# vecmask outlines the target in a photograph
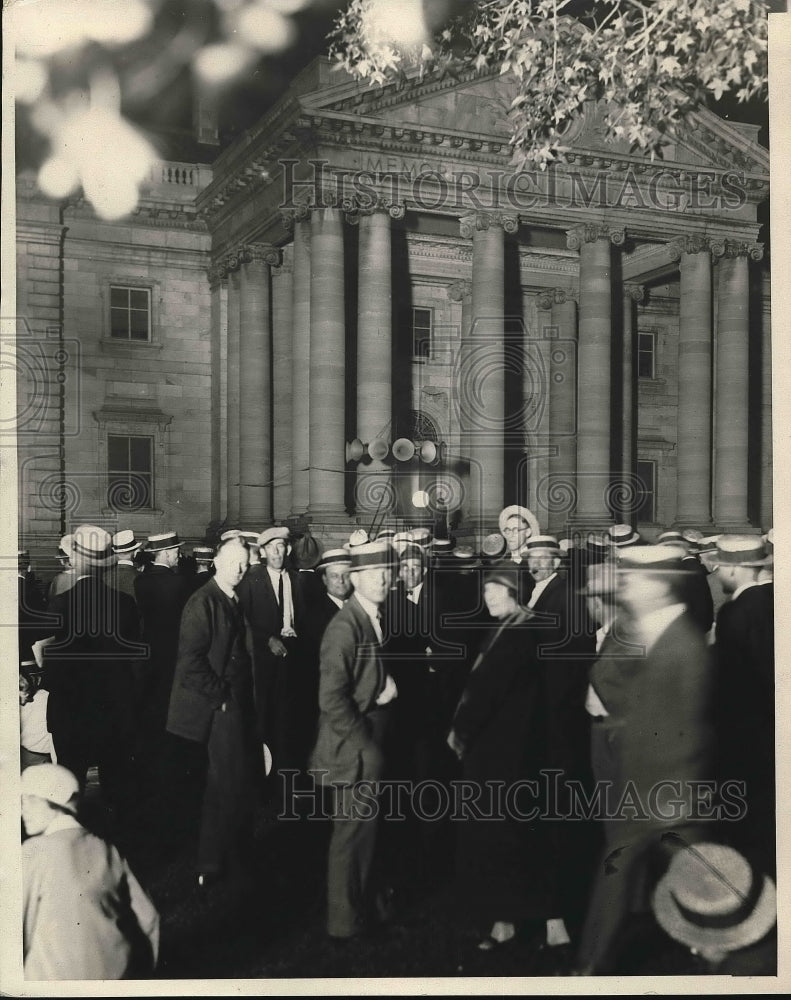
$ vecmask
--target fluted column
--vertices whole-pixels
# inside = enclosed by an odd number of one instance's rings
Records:
[[[578,399],[579,427],[577,453],[577,519],[600,524],[612,519],[609,507],[611,480],[611,445],[612,423],[611,416],[612,316],[611,257],[610,241],[621,246],[626,238],[623,229],[613,229],[604,224],[586,224],[569,231],[568,247],[580,251],[580,281],[578,372]]]
[[[293,320],[293,246],[283,247],[283,257],[281,265],[272,269],[272,332],[273,336],[272,359],[273,404],[272,431],[272,513],[275,521],[284,521],[292,512],[292,404],[293,346],[292,342]]]
[[[227,257],[228,277],[228,326],[227,349],[227,494],[226,521],[229,526],[238,526],[240,510],[240,277],[238,269],[240,264],[239,253],[231,253]]]
[[[712,357],[713,329],[711,256],[708,241],[696,235],[676,240],[671,248],[679,260],[680,280],[677,436],[678,474],[676,522],[678,526],[701,527],[711,523],[711,493]]]
[[[621,471],[623,479],[623,488],[619,491],[622,500],[619,516],[622,522],[632,523],[635,517],[634,504],[635,498],[632,486],[635,481],[636,465],[637,413],[636,384],[636,353],[635,349],[636,333],[634,318],[636,304],[643,300],[644,288],[638,284],[627,282],[623,286],[622,309],[623,328],[622,333],[622,424],[621,447]]]
[[[343,221],[340,209],[333,207],[313,207],[311,218],[310,374],[310,394],[312,403],[309,416],[310,438],[309,513],[322,515],[343,515],[344,509],[345,423],[345,345]]]
[[[279,251],[267,244],[248,244],[241,248],[240,285],[239,364],[240,408],[239,444],[240,462],[239,525],[245,529],[260,531],[272,522],[272,477],[271,470],[272,436],[271,418],[272,404],[272,381],[271,376],[272,352],[270,267],[279,263]]]
[[[311,243],[310,209],[303,204],[283,219],[293,230],[293,265],[292,356],[292,405],[291,428],[292,439],[291,462],[292,496],[292,513],[297,514],[306,513],[309,503],[310,429],[310,367]]]
[[[404,207],[380,199],[375,206],[359,210],[359,249],[356,436],[369,445],[378,440],[390,444],[392,440],[392,318],[391,219],[404,217]],[[370,458],[358,465],[354,507],[358,513],[374,513],[384,505],[391,474],[389,465],[378,458]]]
[[[448,286],[447,293],[450,300],[461,303],[460,346],[468,341],[471,322],[472,300],[472,281],[461,279]],[[469,429],[462,418],[459,426],[456,430],[458,442],[456,453],[465,457],[469,455]]]
[[[558,333],[551,344],[549,375],[551,385],[549,423],[550,452],[549,457],[549,483],[547,491],[548,521],[550,531],[560,530],[573,512],[573,498],[576,482],[577,452],[576,436],[577,428],[576,397],[577,361],[577,304],[572,293],[562,288],[555,288],[550,294],[551,323]]]
[[[220,520],[227,506],[227,305],[226,268],[222,262],[216,262],[207,269],[210,291],[211,367],[213,375],[211,385],[211,519]]]
[[[504,234],[517,232],[518,217],[501,213],[478,213],[461,220],[461,234],[473,241],[471,326],[463,344],[462,365],[459,390],[462,419],[469,429],[470,491],[466,513],[471,522],[489,526],[494,525],[504,499],[504,429],[505,407],[504,310],[505,277],[504,272]]]
[[[762,244],[728,240],[712,244],[712,253],[719,259],[717,299],[718,307],[716,365],[715,461],[714,480],[714,515],[718,527],[735,530],[749,526],[747,501],[749,389],[749,303],[748,258],[759,261],[763,255]]]

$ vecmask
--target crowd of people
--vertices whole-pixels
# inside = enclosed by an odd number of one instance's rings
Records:
[[[156,912],[116,850],[81,829],[74,804],[95,766],[111,836],[165,836],[185,774],[199,774],[200,794],[195,875],[201,893],[244,864],[258,807],[269,803],[285,815],[322,813],[332,821],[327,866],[326,934],[341,948],[384,926],[408,895],[454,878],[460,902],[481,924],[477,952],[495,952],[520,940],[557,957],[556,969],[583,976],[619,970],[635,914],[655,912],[654,926],[703,956],[713,970],[749,952],[752,972],[772,973],[775,870],[773,536],[664,531],[650,545],[628,524],[562,538],[543,533],[531,510],[514,504],[501,511],[498,530],[472,547],[426,529],[354,531],[345,545],[323,551],[309,530],[294,538],[285,525],[252,532],[231,529],[187,556],[175,531],[142,538],[82,524],[60,542],[61,569],[44,594],[33,583],[28,554],[20,552],[20,703],[25,841],[25,965],[28,978],[117,978],[143,968],[130,959],[148,941],[148,968],[157,960]],[[62,903],[77,892],[85,871],[84,903],[113,913],[124,899],[123,933],[80,966],[80,948],[60,955],[81,914]],[[56,848],[68,854],[71,885],[56,883],[61,902],[44,935],[37,911],[46,911],[47,872]]]

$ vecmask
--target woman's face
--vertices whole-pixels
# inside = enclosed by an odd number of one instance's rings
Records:
[[[516,599],[512,591],[504,584],[494,581],[488,581],[484,585],[483,597],[489,612],[494,618],[502,618],[514,612],[518,607]]]

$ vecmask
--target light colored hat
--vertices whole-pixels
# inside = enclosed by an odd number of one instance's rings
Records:
[[[766,544],[768,552],[773,552],[774,544],[773,537],[773,528],[770,528],[762,537],[762,538]]]
[[[61,538],[59,544],[59,551],[66,555],[70,555],[73,536],[73,533],[68,533]]]
[[[146,545],[146,551],[151,552],[158,552],[179,547],[181,543],[177,533],[173,530],[160,534],[149,536]]]
[[[396,534],[395,530],[390,528],[385,528],[378,532],[373,540],[382,541],[387,541],[392,543],[392,541]]]
[[[554,536],[548,535],[536,535],[530,537],[525,545],[525,549],[529,552],[546,550],[558,555],[560,554],[560,546],[558,540]]]
[[[259,533],[255,531],[241,531],[240,533],[250,547],[259,547],[258,539]]]
[[[347,567],[351,565],[351,557],[348,550],[343,548],[336,548],[325,551],[321,557],[315,568],[319,571],[331,565],[343,566]]]
[[[499,558],[506,551],[506,545],[504,536],[500,532],[496,532],[487,535],[483,540],[481,547],[482,554],[489,558]]]
[[[432,536],[431,530],[427,528],[415,528],[410,531],[410,538],[413,543],[423,548],[427,547],[431,544]]]
[[[657,543],[659,544],[672,543],[670,544],[686,542],[681,531],[674,529],[669,529],[660,533],[657,538]]]
[[[519,589],[520,575],[519,567],[511,560],[504,560],[486,569],[484,573],[484,583],[493,582],[499,583],[518,593]]]
[[[412,560],[420,562],[423,567],[426,563],[426,554],[423,548],[419,544],[411,543],[406,546],[399,554],[399,562],[411,561]]]
[[[244,532],[239,529],[233,528],[235,529],[229,529],[223,532],[220,536],[220,541],[223,542],[233,538],[239,538],[246,542],[247,540]]]
[[[631,525],[625,524],[615,524],[609,528],[608,533],[612,544],[618,547],[622,547],[637,544],[641,541],[641,536]]]
[[[118,532],[112,536],[112,543],[113,551],[118,555],[126,554],[130,555],[139,550],[143,544],[142,540],[136,540],[133,529],[126,529]]]
[[[692,948],[709,949],[730,952],[750,945],[762,939],[776,924],[776,888],[769,876],[756,876],[747,860],[730,846],[712,843],[700,843],[686,847],[674,856],[666,873],[657,884],[652,901],[653,910],[658,922],[671,938]]]
[[[197,563],[210,563],[213,561],[214,553],[214,549],[209,546],[194,546],[192,552],[193,557]]]
[[[411,542],[411,537],[410,532],[398,532],[391,538],[390,542],[399,553]]]
[[[773,554],[769,552],[766,544],[759,536],[743,535],[721,535],[713,551],[706,551],[701,554],[701,561],[713,569],[722,566],[762,567],[773,564]]]
[[[353,548],[357,546],[369,543],[369,538],[368,533],[365,529],[357,528],[351,532],[348,543],[349,546]]]
[[[529,534],[536,535],[540,534],[540,529],[538,521],[534,514],[528,509],[520,505],[511,505],[504,508],[501,512],[498,518],[498,526],[501,533],[503,532],[507,521],[512,517],[517,516],[526,522],[529,527]]]
[[[453,557],[459,560],[462,564],[471,562],[475,559],[475,554],[473,548],[467,545],[458,545],[452,552]]]
[[[678,544],[658,544],[654,545],[635,545],[619,550],[618,555],[617,566],[619,571],[641,571],[655,573],[684,573],[688,571],[683,562],[687,554],[685,546]]]
[[[66,768],[60,765],[49,763],[26,767],[21,776],[21,794],[35,796],[46,800],[76,813],[76,804],[75,800],[79,793],[79,784],[74,774]]]
[[[258,545],[263,548],[271,541],[280,540],[288,542],[290,536],[290,532],[288,526],[273,526],[266,529],[259,534],[257,538]]]
[[[394,547],[387,542],[376,541],[354,546],[350,553],[350,572],[379,568],[392,568],[396,563]]]
[[[112,548],[112,539],[109,533],[102,528],[94,525],[81,525],[76,528],[71,537],[70,555],[78,557],[93,568],[105,568],[115,564],[116,558]]]
[[[593,534],[589,534],[585,543],[585,550],[589,562],[599,562],[609,557],[613,548],[612,542],[609,534],[599,535]]]

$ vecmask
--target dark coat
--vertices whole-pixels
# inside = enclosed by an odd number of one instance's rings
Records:
[[[268,645],[270,637],[280,637],[280,611],[275,591],[266,565],[262,563],[249,569],[237,589],[237,594],[250,624],[252,632],[255,655],[271,655]],[[303,589],[300,585],[299,574],[291,569],[287,571],[291,584],[294,613],[294,629],[300,639],[306,623]]]
[[[714,621],[714,609],[713,596],[708,580],[708,572],[696,556],[688,556],[682,561],[687,572],[681,584],[682,590],[682,599],[686,605],[690,615],[704,633],[709,631]]]
[[[214,714],[230,697],[240,705],[251,702],[252,683],[249,633],[242,610],[223,593],[213,578],[193,594],[186,604],[182,618],[176,667],[167,720],[167,731],[187,739],[205,743],[209,738]]]
[[[132,565],[128,563],[118,563],[107,575],[106,580],[109,585],[127,594],[136,600],[135,585],[135,581],[140,575],[136,568]]]
[[[143,573],[139,573],[134,581],[135,595],[142,619],[143,639],[151,645],[150,663],[158,665],[163,664],[172,671],[178,649],[180,621],[184,606],[190,594],[188,578],[162,565],[151,565]]]
[[[353,594],[327,626],[320,648],[319,717],[317,740],[311,758],[311,768],[327,770],[331,781],[377,780],[381,777],[384,765],[381,726],[369,717],[384,712],[375,702],[384,689],[386,675],[376,634],[368,614]]]
[[[19,634],[19,661],[32,661],[34,657],[32,647],[34,643],[53,634],[58,620],[45,612],[45,603],[39,590],[32,583],[28,574],[24,577],[18,576],[18,612]]]
[[[541,784],[536,795],[524,794],[512,808],[510,817],[494,806],[491,782],[502,781],[507,788],[520,779],[536,780],[545,758],[545,729],[543,709],[543,673],[537,660],[534,641],[525,625],[528,615],[521,610],[501,623],[489,640],[471,672],[453,721],[453,731],[462,748],[463,779],[482,791],[480,802],[484,813],[493,808],[496,819],[479,819],[470,813],[458,828],[458,869],[465,900],[482,920],[503,920],[546,917],[546,853],[541,820],[519,821],[513,812],[516,808],[525,817],[533,808],[541,808]]]

